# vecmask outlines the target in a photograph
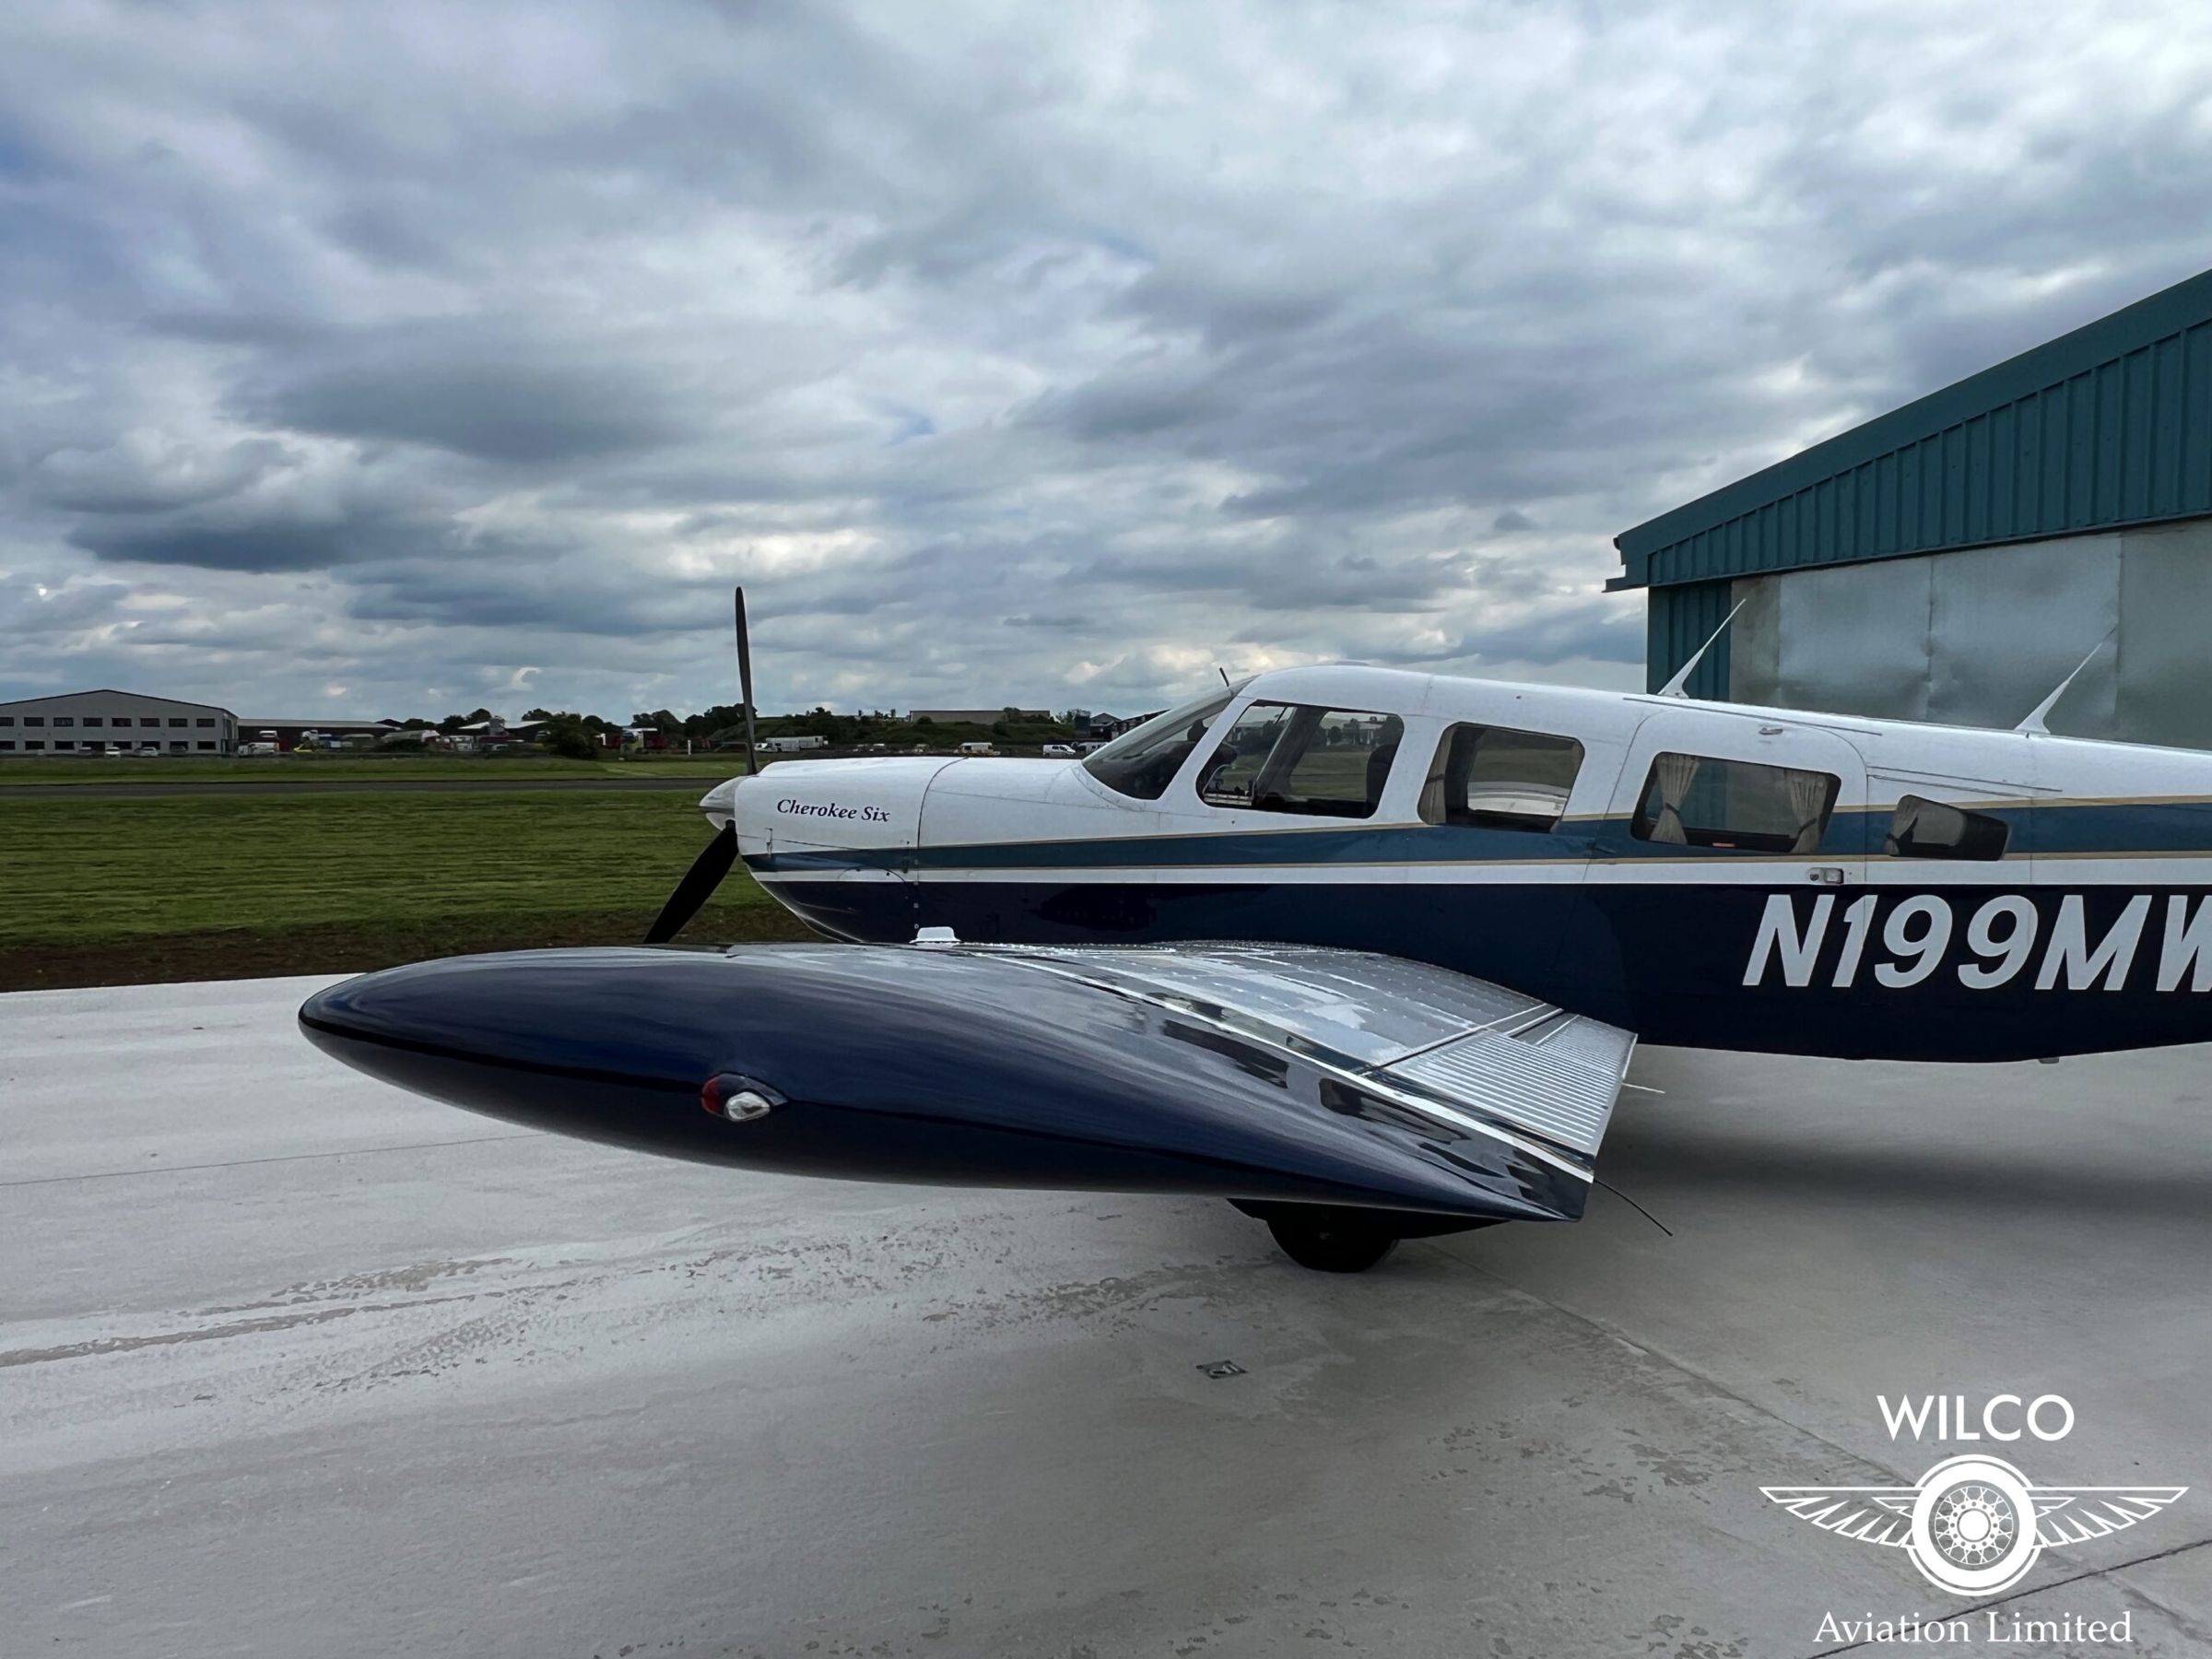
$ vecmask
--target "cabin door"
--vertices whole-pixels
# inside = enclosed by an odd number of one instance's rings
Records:
[[[1688,707],[1656,711],[1638,726],[1595,847],[1585,889],[1602,958],[1619,980],[1621,1022],[1653,1043],[1846,1054],[1861,1053],[1873,906],[1866,887],[1866,772],[1857,748],[1832,731]]]

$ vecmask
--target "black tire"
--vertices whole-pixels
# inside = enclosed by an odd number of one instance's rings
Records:
[[[1335,1273],[1360,1273],[1380,1265],[1397,1247],[1399,1235],[1358,1220],[1324,1220],[1301,1217],[1293,1218],[1277,1216],[1266,1221],[1275,1241],[1293,1262],[1309,1270]]]

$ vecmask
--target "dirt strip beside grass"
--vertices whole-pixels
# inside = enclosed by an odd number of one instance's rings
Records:
[[[319,925],[279,930],[236,929],[62,944],[0,945],[0,992],[368,971],[441,956],[537,947],[638,943],[652,912],[626,910],[508,919],[481,916]],[[716,907],[692,924],[682,943],[818,938],[780,906]]]

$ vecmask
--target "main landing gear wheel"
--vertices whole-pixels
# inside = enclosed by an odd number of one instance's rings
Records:
[[[1276,1243],[1299,1265],[1312,1270],[1336,1273],[1359,1273],[1378,1265],[1396,1249],[1400,1236],[1369,1223],[1351,1219],[1326,1219],[1277,1215],[1266,1221]]]
[[[1291,1202],[1231,1199],[1232,1207],[1266,1224],[1277,1244],[1297,1264],[1311,1270],[1337,1273],[1361,1273],[1385,1261],[1401,1240],[1452,1234],[1497,1224],[1500,1218],[1469,1218],[1371,1207]]]

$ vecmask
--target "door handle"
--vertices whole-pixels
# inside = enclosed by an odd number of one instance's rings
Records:
[[[1840,886],[1844,884],[1846,877],[1845,871],[1842,866],[1823,865],[1812,867],[1808,873],[1808,880],[1817,885]]]

